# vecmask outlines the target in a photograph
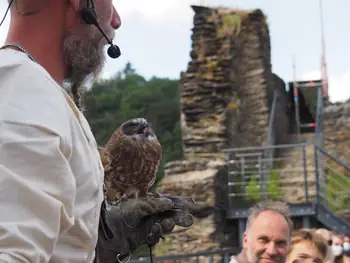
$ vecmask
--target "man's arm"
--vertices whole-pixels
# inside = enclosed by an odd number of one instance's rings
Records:
[[[70,154],[71,148],[68,143],[63,142],[62,138],[55,133],[47,129],[21,124],[0,122],[0,262],[48,262],[52,254],[59,235],[68,230],[73,225],[73,209],[76,191],[75,179],[66,156]]]

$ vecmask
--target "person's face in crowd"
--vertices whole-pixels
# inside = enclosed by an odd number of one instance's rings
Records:
[[[325,261],[326,259],[315,245],[308,241],[301,241],[292,246],[292,249],[289,254],[286,263],[291,263],[295,262],[302,263],[321,263]]]
[[[332,238],[332,252],[335,257],[341,256],[343,253],[343,242],[342,238],[336,235],[335,234]]]
[[[344,251],[344,255],[348,257],[350,257],[350,238],[349,236],[345,236],[344,239],[343,247]]]
[[[290,246],[290,230],[287,222],[284,217],[277,213],[272,211],[266,211],[259,214],[253,221],[243,238],[243,249],[245,250],[249,263],[284,263]]]

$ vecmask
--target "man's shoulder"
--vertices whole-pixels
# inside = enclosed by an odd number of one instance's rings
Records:
[[[67,126],[67,103],[62,89],[41,66],[25,58],[26,54],[8,50],[0,52],[0,121],[4,121],[24,123],[41,126],[41,125],[58,132],[62,129],[58,126]]]
[[[58,92],[60,88],[59,84],[55,82],[46,70],[38,64],[32,61],[28,58],[26,54],[12,50],[0,50],[0,84],[1,82],[0,89],[3,90],[11,90],[15,89],[19,91],[26,92],[30,93],[29,86],[33,90],[40,90],[54,92]],[[8,86],[3,86],[4,83],[8,84]]]

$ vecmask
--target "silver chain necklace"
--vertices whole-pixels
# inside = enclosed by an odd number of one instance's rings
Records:
[[[1,47],[3,48],[11,46],[15,47],[25,53],[33,62],[38,63],[30,53],[24,48],[20,45],[15,43],[8,43],[10,44],[6,44],[3,46]]]

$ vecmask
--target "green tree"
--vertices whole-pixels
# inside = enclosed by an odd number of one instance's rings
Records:
[[[122,72],[123,72],[124,76],[128,75],[132,75],[136,74],[136,70],[133,68],[131,63],[129,62],[128,61],[125,67]]]

